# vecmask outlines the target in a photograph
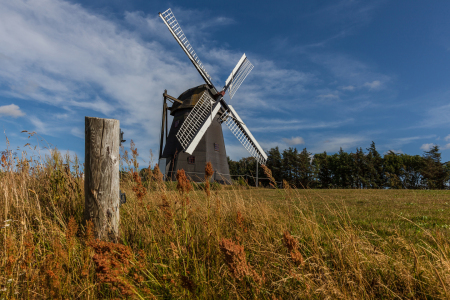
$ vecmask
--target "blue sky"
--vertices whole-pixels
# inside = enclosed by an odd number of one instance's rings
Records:
[[[157,15],[170,7],[217,87],[221,87],[244,51],[255,67],[234,97],[230,101],[265,150],[275,146],[305,148],[314,153],[326,151],[332,153],[342,149],[354,152],[356,147],[367,148],[373,140],[381,153],[391,150],[409,154],[421,154],[435,143],[441,147],[443,160],[450,161],[450,22],[448,1],[173,1],[129,1],[107,0],[73,1],[47,0],[0,0],[0,122],[13,150],[31,141],[22,130],[35,131],[49,143],[84,158],[84,115],[119,119],[127,140],[133,139],[143,160],[148,164],[151,148],[157,156],[163,91],[175,96],[203,81]],[[246,151],[224,126],[228,156],[235,160],[248,155]],[[0,149],[6,149],[6,138],[1,138]]]

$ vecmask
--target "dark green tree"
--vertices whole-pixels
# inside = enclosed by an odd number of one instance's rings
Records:
[[[364,153],[362,149],[363,148],[356,148],[356,153],[352,155],[353,161],[353,181],[355,186],[353,187],[360,189],[369,187],[368,186],[368,181],[367,174],[368,176],[367,158]]]
[[[290,184],[295,184],[295,180],[297,176],[296,173],[296,157],[298,152],[296,148],[294,148],[290,147],[289,149],[285,149],[282,154],[283,157],[282,160],[283,179],[287,181]]]
[[[331,186],[332,180],[330,167],[329,162],[329,157],[326,152],[322,152],[324,153],[315,154],[312,163],[314,171],[316,181],[315,182],[315,186],[313,187],[322,188],[330,188]]]
[[[445,166],[441,162],[441,153],[439,153],[439,145],[434,145],[429,151],[425,151],[423,155],[424,160],[422,169],[423,183],[424,187],[428,189],[444,189],[449,176],[448,172],[446,170]]]
[[[383,157],[383,169],[386,182],[385,186],[390,188],[397,189],[403,189],[403,183],[402,179],[404,178],[404,167],[402,157],[401,155],[397,155],[394,151],[390,151]]]
[[[353,182],[354,184],[353,175],[353,160],[351,155],[343,150],[341,147],[340,150],[338,154],[338,162],[337,175],[339,179],[339,183],[338,186],[342,188],[350,188],[354,187]]]
[[[372,140],[371,147],[367,148],[368,152],[366,159],[367,165],[367,179],[369,187],[374,189],[381,188],[385,187],[385,179],[383,167],[383,159],[376,149],[374,142]]]
[[[282,165],[282,157],[278,146],[276,147],[271,149],[267,152],[268,157],[266,165],[272,172],[272,175],[276,181],[282,181],[282,170],[283,172]]]
[[[419,189],[423,187],[423,180],[421,171],[424,165],[424,160],[421,156],[417,155],[413,155],[415,156],[405,154],[401,154],[402,158],[401,158],[403,166],[403,177],[402,179],[404,188],[409,189]]]
[[[297,162],[296,164],[297,168],[297,177],[296,186],[305,188],[310,187],[313,181],[313,172],[311,164],[311,153],[307,151],[306,147],[301,151],[303,152],[298,153],[296,158]]]
[[[240,175],[239,173],[239,169],[238,162],[231,160],[230,157],[227,156],[228,166],[229,164],[230,175]]]

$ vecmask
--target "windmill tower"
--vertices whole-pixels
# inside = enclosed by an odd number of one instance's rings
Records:
[[[165,90],[162,116],[159,164],[161,170],[165,175],[167,180],[174,180],[177,169],[184,169],[188,176],[195,181],[202,181],[204,177],[204,170],[206,162],[211,161],[215,172],[212,179],[224,183],[231,183],[221,123],[225,123],[240,142],[260,164],[265,164],[267,156],[232,106],[226,103],[224,97],[227,91],[231,99],[246,77],[254,67],[244,53],[226,81],[222,90],[218,91],[213,84],[209,75],[185,36],[170,8],[164,12],[159,14],[171,33],[193,64],[206,83],[183,92],[178,98],[170,96]],[[168,129],[168,111],[174,117],[169,131]],[[167,101],[172,101],[172,106],[168,106]]]

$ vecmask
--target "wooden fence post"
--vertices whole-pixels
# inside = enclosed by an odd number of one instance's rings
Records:
[[[103,240],[116,242],[118,238],[119,220],[119,205],[120,200],[119,189],[119,144],[120,124],[119,120],[111,119],[104,119],[92,117],[85,117],[85,202],[84,219],[92,221],[94,226],[95,238]]]

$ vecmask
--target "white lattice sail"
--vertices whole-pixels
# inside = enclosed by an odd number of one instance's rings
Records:
[[[216,102],[209,96],[208,92],[204,92],[181,126],[176,135],[177,139],[181,144],[185,152],[192,154],[195,149],[221,107],[220,102]]]
[[[231,73],[226,81],[225,86],[228,91],[230,98],[232,99],[234,95],[242,83],[253,68],[253,66],[244,53],[240,60]]]
[[[183,32],[175,17],[170,8],[164,12],[159,14],[170,31],[181,47],[184,51],[205,80],[208,84],[212,85],[211,80],[211,76],[207,72],[205,68],[192,47]]]
[[[266,164],[267,158],[266,154],[238,115],[231,105],[228,105],[229,109],[228,116],[222,117],[227,126],[236,137],[241,143],[248,152],[261,164]]]

